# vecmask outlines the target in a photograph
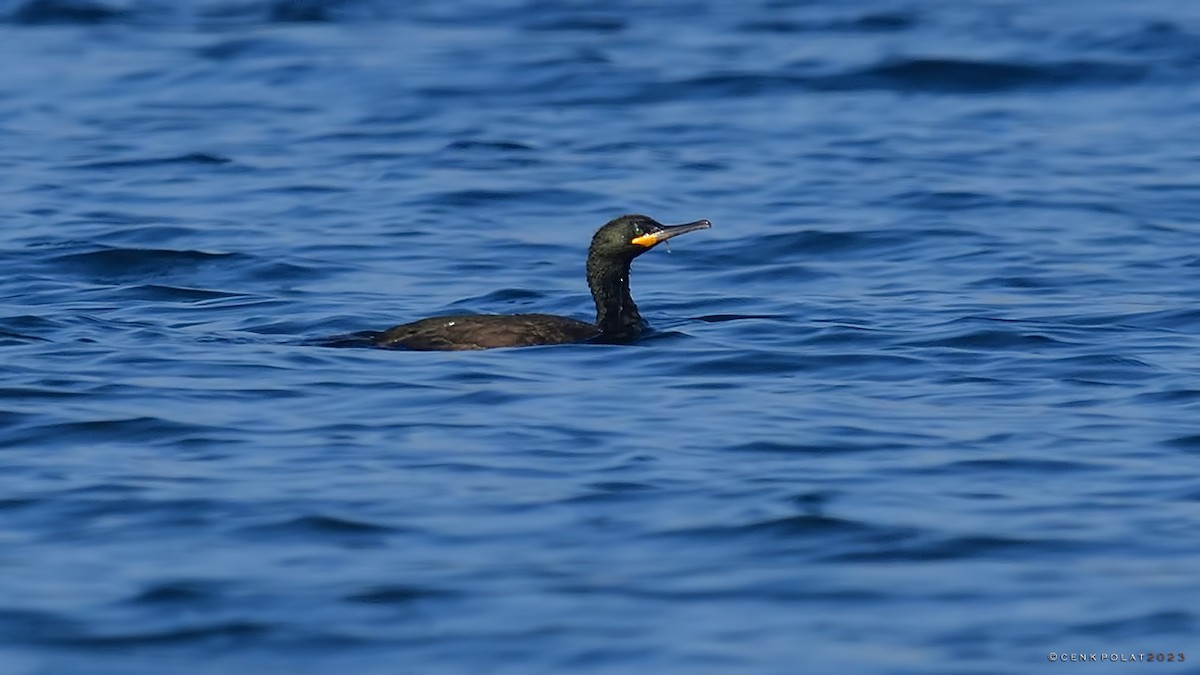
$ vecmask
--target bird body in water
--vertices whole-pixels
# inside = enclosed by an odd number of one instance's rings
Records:
[[[677,225],[664,225],[643,215],[625,215],[608,222],[594,234],[587,256],[587,279],[596,307],[596,322],[592,323],[566,317],[543,314],[489,315],[462,315],[434,317],[396,326],[382,332],[365,334],[376,347],[417,350],[468,350],[573,343],[591,341],[620,343],[633,340],[641,333],[645,325],[630,294],[629,285],[630,265],[635,258],[663,241],[682,234],[712,227],[708,220],[703,220]]]

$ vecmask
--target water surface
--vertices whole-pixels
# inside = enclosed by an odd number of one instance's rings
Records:
[[[1185,664],[1139,665],[1159,672],[1196,672],[1200,552],[1200,150],[1200,11],[1186,0],[1106,1],[633,3],[292,1],[96,2],[0,1],[0,354],[0,655],[5,673],[417,672],[1026,673],[1048,668],[1127,673],[1131,665],[1048,663],[1047,653],[1186,653]],[[590,318],[582,256],[594,228],[629,211],[675,223],[707,217],[715,225],[637,259],[632,290],[655,332],[633,346],[575,345],[461,354],[315,348],[310,340],[450,312],[548,312]]]

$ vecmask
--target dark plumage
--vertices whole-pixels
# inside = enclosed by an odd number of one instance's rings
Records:
[[[711,226],[707,219],[674,226],[665,226],[643,215],[626,215],[608,222],[595,233],[588,251],[587,278],[596,306],[597,317],[595,323],[546,314],[488,315],[463,315],[435,317],[396,326],[368,337],[376,347],[421,350],[466,350],[570,343],[591,340],[607,342],[627,342],[637,337],[645,325],[629,292],[629,274],[632,260],[666,239]]]

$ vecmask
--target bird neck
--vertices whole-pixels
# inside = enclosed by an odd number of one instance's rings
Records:
[[[632,338],[642,330],[642,319],[631,296],[629,287],[630,261],[619,262],[589,259],[587,267],[588,283],[596,305],[597,315],[596,323],[600,330],[602,336],[617,338]]]

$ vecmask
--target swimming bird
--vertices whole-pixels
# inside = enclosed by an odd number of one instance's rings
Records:
[[[634,259],[660,243],[676,236],[711,227],[707,219],[676,225],[664,225],[647,216],[632,214],[615,218],[598,229],[592,239],[588,252],[586,268],[588,284],[596,306],[596,321],[592,323],[566,317],[544,314],[438,316],[395,326],[381,332],[364,334],[376,347],[417,350],[467,350],[572,343],[588,341],[620,343],[634,340],[646,327],[629,290],[630,265]]]

